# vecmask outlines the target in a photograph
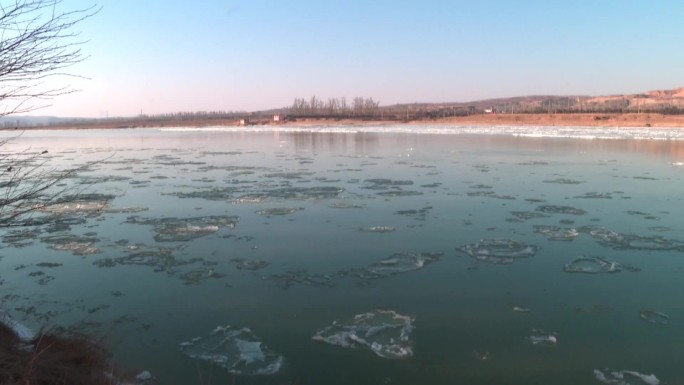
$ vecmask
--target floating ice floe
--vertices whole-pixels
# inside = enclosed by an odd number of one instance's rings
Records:
[[[550,216],[539,212],[521,211],[514,211],[510,213],[517,219],[521,221],[526,220],[540,218],[546,218]]]
[[[568,206],[547,205],[537,206],[537,210],[543,213],[554,214],[559,214],[578,215],[582,215],[587,214],[585,210]]]
[[[574,198],[579,199],[612,199],[612,194],[610,193],[589,192],[579,196],[575,196]]]
[[[579,184],[583,183],[582,181],[574,180],[566,178],[556,178],[558,179],[550,180],[545,180],[542,182],[547,183],[566,184]]]
[[[542,225],[538,225],[533,227],[536,234],[537,232],[550,240],[557,241],[571,241],[575,239],[579,234],[577,230],[573,228],[561,228],[557,226]]]
[[[640,216],[644,219],[653,220],[659,220],[660,218],[654,215],[648,213],[632,210],[626,211],[627,215]]]
[[[313,174],[312,172],[298,171],[294,171],[296,172],[281,172],[269,173],[264,175],[265,178],[272,178],[293,179],[301,179],[302,177],[314,175]]]
[[[333,279],[335,276],[327,274],[311,274],[306,270],[299,270],[297,271],[289,271],[279,274],[275,274],[268,276],[268,279],[274,282],[279,287],[286,290],[295,284],[303,284],[318,287],[334,287]]]
[[[330,344],[348,348],[354,348],[363,347],[369,349],[378,356],[389,359],[403,359],[411,357],[413,353],[413,343],[410,338],[413,327],[414,318],[409,316],[401,315],[391,310],[375,310],[370,312],[356,315],[353,319],[345,322],[336,321],[330,326],[324,328],[317,332],[312,338],[318,341],[322,341]]]
[[[558,342],[556,333],[549,333],[541,329],[533,329],[531,335],[527,337],[530,342],[534,345],[543,346],[556,346]]]
[[[375,190],[385,190],[393,188],[397,188],[399,186],[409,186],[414,184],[414,182],[410,180],[394,180],[382,178],[377,178],[375,179],[368,179],[364,181],[367,185],[363,188]]]
[[[380,196],[391,197],[399,197],[416,196],[423,195],[423,192],[419,191],[407,190],[400,190],[398,189],[396,190],[383,191],[376,194]]]
[[[641,271],[639,268],[634,267],[607,260],[599,257],[591,257],[581,256],[566,264],[563,268],[564,271],[568,273],[586,273],[590,274],[609,273],[616,273],[625,270],[633,272]]]
[[[491,353],[487,351],[474,351],[473,353],[473,357],[479,361],[484,362],[490,361],[491,359]]]
[[[291,199],[316,200],[319,199],[329,199],[338,197],[345,189],[332,186],[321,186],[319,187],[292,187],[278,188],[266,191],[267,196],[276,198]]]
[[[165,271],[171,274],[175,274],[179,272],[175,268],[192,264],[201,261],[200,257],[186,260],[177,258],[173,255],[174,249],[168,248],[147,248],[143,246],[137,246],[128,250],[128,255],[114,258],[104,258],[94,261],[93,265],[100,267],[113,267],[121,265],[138,266],[146,266],[153,267],[155,272],[161,272]],[[213,277],[210,274],[207,278]],[[216,275],[212,278],[218,278]]]
[[[197,198],[209,200],[214,201],[222,201],[232,199],[235,192],[240,190],[236,187],[223,187],[219,188],[215,188],[204,190],[200,190],[189,192],[177,192],[164,194],[167,195],[175,196],[179,198]]]
[[[100,248],[94,247],[91,243],[71,242],[68,243],[60,243],[54,244],[50,246],[52,249],[57,250],[70,251],[75,255],[82,256],[102,253],[101,252]]]
[[[188,241],[218,232],[222,228],[233,229],[240,218],[233,216],[213,216],[189,218],[143,218],[136,216],[127,217],[126,223],[153,225],[155,233],[154,239],[158,242],[177,242]]]
[[[367,227],[364,227],[359,229],[360,231],[378,233],[383,233],[392,232],[396,230],[395,227],[389,226],[371,226]]]
[[[670,250],[684,252],[684,241],[668,239],[661,236],[643,236],[632,234],[625,234],[612,231],[602,227],[592,226],[586,226],[578,229],[579,232],[588,234],[595,239],[601,244],[619,250],[625,249],[638,250],[644,250],[665,251]]]
[[[242,258],[234,258],[230,260],[238,270],[246,270],[255,271],[266,267],[270,265],[270,263],[266,261],[260,260],[256,261],[246,260]]]
[[[102,194],[82,194],[78,195],[73,195],[65,196],[57,200],[53,203],[49,205],[43,206],[38,209],[41,212],[56,214],[97,214],[108,208],[109,203],[116,197],[114,195]]]
[[[635,371],[629,371],[625,370],[619,371],[611,371],[608,369],[601,370],[595,369],[594,372],[595,378],[599,381],[605,384],[616,385],[660,385],[660,380],[653,374],[646,375]]]
[[[23,342],[28,342],[34,338],[35,334],[32,330],[12,318],[6,313],[0,309],[0,324],[2,324],[13,331],[16,336]]]
[[[515,306],[512,309],[512,311],[516,312],[527,313],[532,311],[532,309],[523,307]]]
[[[442,255],[441,253],[428,253],[424,252],[419,254],[409,253],[397,253],[374,264],[367,268],[366,271],[370,275],[364,275],[363,278],[378,278],[402,273],[411,271],[418,270],[431,263],[438,261]]]
[[[626,239],[619,233],[615,232],[602,227],[592,226],[586,226],[578,229],[580,232],[589,234],[592,238],[596,239],[600,242],[610,245],[619,245],[623,243]]]
[[[427,216],[429,213],[433,208],[432,206],[427,206],[420,209],[400,210],[395,212],[396,215],[413,216],[415,219],[420,220],[425,220]]]
[[[340,202],[342,203],[335,203],[328,205],[328,207],[338,209],[359,209],[364,207],[365,206],[361,204],[349,203]]]
[[[669,316],[666,314],[658,311],[648,310],[643,310],[639,312],[640,318],[645,321],[650,323],[664,325],[669,325]]]
[[[267,195],[255,194],[248,194],[239,197],[235,199],[230,203],[235,204],[257,204],[262,203],[267,199]]]
[[[88,236],[70,235],[59,236],[52,236],[42,237],[41,241],[49,244],[49,247],[54,250],[68,251],[75,255],[82,256],[97,254],[101,253],[100,249],[94,246],[94,243],[100,241],[97,238]]]
[[[41,233],[40,229],[35,228],[31,229],[11,230],[1,236],[2,242],[3,244],[18,248],[24,247],[33,244],[34,240],[38,238]]]
[[[217,272],[212,268],[202,268],[198,269],[189,271],[179,274],[179,278],[184,281],[185,285],[194,285],[198,284],[203,281],[209,279],[219,279],[225,277],[225,275]]]
[[[292,214],[298,211],[305,210],[302,208],[270,208],[266,209],[263,209],[256,212],[257,214],[267,216],[282,216]]]
[[[282,367],[284,358],[267,347],[263,342],[259,340],[249,328],[236,329],[230,326],[217,326],[207,337],[197,337],[180,344],[180,349],[191,358],[210,362],[226,369],[231,373],[241,375],[271,375],[277,373]]]
[[[499,195],[492,191],[493,186],[478,184],[480,185],[475,185],[469,187],[477,191],[472,191],[465,193],[470,197],[486,197],[498,199],[511,200],[515,200],[516,198],[512,196],[506,195]]]
[[[135,384],[139,384],[154,383],[156,380],[153,375],[149,371],[145,370],[137,374],[134,379],[135,383]]]
[[[457,249],[465,253],[479,261],[487,262],[497,264],[509,264],[514,262],[515,260],[534,256],[538,250],[537,246],[521,243],[513,240],[499,239],[483,239],[474,243],[465,245]]]

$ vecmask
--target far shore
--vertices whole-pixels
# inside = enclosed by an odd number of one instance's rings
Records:
[[[261,126],[269,125],[278,126],[362,126],[395,125],[494,126],[562,126],[593,127],[650,127],[680,129],[684,129],[684,115],[669,115],[650,113],[635,113],[617,114],[613,113],[599,114],[595,113],[587,114],[477,114],[473,115],[404,121],[375,119],[313,118],[298,119],[276,124],[266,117],[253,119],[248,125]],[[240,126],[240,121],[229,119],[165,120],[111,119],[50,126],[7,128],[2,130],[59,129],[115,129],[177,127],[221,127]]]
[[[284,123],[289,126],[348,125],[354,126],[373,125],[399,125],[403,124],[416,125],[443,125],[466,126],[470,125],[491,126],[569,126],[592,127],[664,127],[684,129],[684,115],[642,114],[479,114],[468,116],[418,120],[414,120],[406,122],[375,120],[366,121],[346,119],[337,120],[331,119],[300,119],[294,122]]]

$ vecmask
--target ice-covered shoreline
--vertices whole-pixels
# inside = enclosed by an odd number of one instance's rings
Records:
[[[503,126],[495,125],[489,126],[469,125],[329,125],[291,125],[286,126],[221,126],[199,127],[175,127],[159,128],[160,131],[219,132],[245,132],[262,133],[269,132],[292,133],[375,133],[402,134],[468,135],[495,135],[527,137],[588,139],[628,139],[651,140],[684,140],[684,128],[621,127],[559,126]]]

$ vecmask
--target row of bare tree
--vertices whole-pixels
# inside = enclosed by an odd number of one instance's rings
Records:
[[[229,111],[224,111],[221,110],[217,111],[197,111],[193,112],[189,111],[185,112],[163,113],[159,114],[142,114],[133,118],[125,118],[133,121],[140,120],[162,120],[185,121],[219,119],[235,119],[246,115],[247,113],[243,112]]]
[[[376,101],[371,98],[356,97],[348,104],[345,97],[337,98],[330,97],[326,100],[313,96],[310,99],[296,98],[291,106],[287,110],[288,114],[296,116],[347,117],[369,117],[376,116],[380,110],[379,105],[379,101]]]

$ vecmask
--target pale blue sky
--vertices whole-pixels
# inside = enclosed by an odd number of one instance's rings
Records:
[[[395,1],[208,0],[101,0],[102,12],[80,25],[82,36],[90,41],[82,49],[91,57],[71,70],[91,79],[70,81],[82,92],[52,100],[52,107],[36,112],[43,115],[101,117],[203,110],[257,110],[288,106],[295,97],[373,97],[383,105],[410,102],[456,102],[488,98],[540,94],[574,94],[593,95],[636,92],[684,86],[684,7],[682,0],[470,1]],[[93,3],[86,0],[64,0],[63,7],[84,7]]]

